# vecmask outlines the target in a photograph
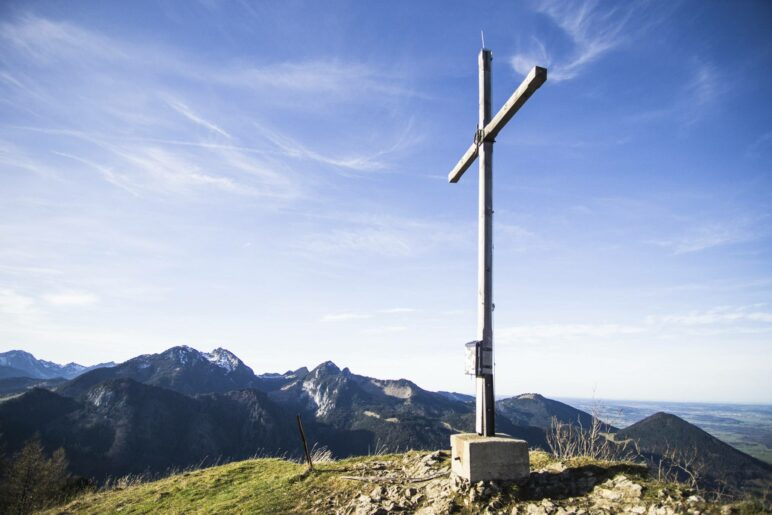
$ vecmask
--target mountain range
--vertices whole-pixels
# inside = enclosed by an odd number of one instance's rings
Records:
[[[22,350],[0,354],[9,368],[37,375],[0,378],[0,394],[8,397],[0,403],[0,446],[13,453],[36,435],[49,452],[61,446],[67,451],[73,473],[97,479],[140,472],[161,473],[172,467],[180,468],[245,458],[254,455],[299,455],[301,449],[294,417],[300,414],[310,443],[327,447],[337,457],[385,451],[447,448],[451,433],[474,431],[474,404],[471,397],[457,393],[427,391],[407,379],[389,380],[361,376],[327,361],[310,370],[305,367],[283,373],[257,374],[226,348],[206,353],[181,345],[157,354],[142,355],[120,364],[85,367],[38,362]],[[658,414],[622,430],[603,423],[603,432],[614,434],[617,441],[634,439],[651,463],[663,457],[672,446],[698,451],[709,481],[730,477],[734,488],[771,480],[772,467],[719,441],[693,425],[671,415]],[[525,394],[497,401],[497,431],[525,439],[531,447],[547,449],[546,435],[553,418],[586,429],[592,424],[593,415],[537,394]],[[75,377],[58,379],[39,370],[67,370]]]
[[[11,350],[0,354],[0,379],[7,378],[25,377],[35,379],[71,379],[83,373],[97,368],[114,366],[113,362],[99,364],[88,367],[73,362],[63,365],[43,360],[36,359],[32,354],[21,350]]]

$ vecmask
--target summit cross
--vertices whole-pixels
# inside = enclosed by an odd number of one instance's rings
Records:
[[[479,206],[478,241],[478,341],[471,343],[472,365],[468,371],[476,376],[476,433],[483,436],[495,436],[495,412],[493,382],[492,268],[493,264],[492,221],[493,216],[492,197],[492,154],[495,137],[531,96],[547,79],[547,69],[534,66],[523,81],[495,116],[491,119],[491,66],[492,52],[484,47],[479,53],[479,122],[472,144],[449,174],[448,181],[455,184],[479,156]]]

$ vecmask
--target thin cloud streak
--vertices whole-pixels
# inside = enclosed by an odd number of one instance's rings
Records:
[[[217,133],[229,139],[231,138],[231,135],[216,125],[204,119],[195,113],[186,105],[180,102],[172,100],[166,101],[170,107],[190,121],[209,130]]]
[[[772,131],[769,131],[762,134],[751,143],[748,146],[746,150],[746,155],[750,157],[758,157],[763,155],[772,148]]]
[[[0,288],[0,313],[7,315],[27,316],[39,313],[33,298],[19,293],[11,288]]]
[[[412,125],[412,118],[397,136],[395,141],[392,145],[374,152],[369,155],[355,156],[338,158],[325,155],[309,148],[303,144],[288,136],[263,124],[255,124],[260,133],[274,145],[284,155],[291,157],[355,171],[364,172],[382,170],[387,167],[387,163],[381,159],[399,152],[418,141],[418,137],[413,134]]]
[[[759,311],[753,310],[755,306],[749,307],[732,308],[730,307],[712,309],[707,311],[694,311],[687,314],[677,315],[673,315],[653,316],[648,318],[647,322],[653,324],[671,324],[692,326],[697,325],[704,325],[723,324],[737,322],[745,322],[772,323],[772,312]]]
[[[416,310],[412,308],[397,307],[395,308],[389,308],[381,309],[370,312],[347,312],[331,314],[327,314],[320,318],[320,322],[340,322],[360,320],[364,320],[391,315],[401,315],[414,313]],[[388,326],[392,328],[396,326]]]
[[[14,51],[42,65],[48,65],[56,61],[66,61],[85,66],[97,59],[107,64],[134,67],[157,78],[169,75],[199,83],[222,85],[240,89],[269,91],[287,100],[294,96],[295,104],[306,96],[318,101],[321,95],[328,100],[347,102],[374,94],[402,97],[421,97],[421,93],[414,91],[405,85],[405,80],[397,73],[391,73],[382,67],[373,67],[366,64],[333,59],[304,60],[296,62],[267,63],[260,66],[240,59],[218,64],[216,70],[190,56],[181,55],[167,48],[139,43],[122,41],[80,27],[75,24],[28,15],[0,24],[0,40]]]
[[[745,306],[743,307],[720,307],[702,311],[694,311],[684,314],[649,315],[637,324],[597,323],[564,323],[532,324],[504,327],[497,330],[497,339],[506,344],[548,342],[556,345],[561,344],[575,343],[579,341],[597,343],[603,340],[613,340],[618,342],[628,337],[645,338],[651,341],[664,337],[670,337],[687,333],[691,335],[698,334],[705,336],[741,334],[766,334],[772,331],[772,326],[764,326],[772,323],[772,312],[758,310],[758,306]],[[696,332],[690,328],[697,328]]]
[[[325,255],[377,255],[388,258],[401,259],[428,253],[440,248],[447,250],[450,246],[459,246],[467,241],[475,227],[474,223],[463,224],[437,221],[429,218],[421,219],[390,216],[374,216],[364,217],[359,213],[344,213],[329,218],[329,222],[335,222],[340,227],[331,231],[327,229],[308,233],[293,244],[294,249],[300,253],[314,256]]]
[[[683,88],[681,100],[674,108],[675,114],[681,119],[683,124],[687,127],[701,120],[714,107],[721,95],[727,94],[730,90],[730,82],[726,80],[725,74],[720,71],[714,64],[706,60],[696,60],[691,67],[690,76]]]
[[[578,3],[559,0],[538,2],[536,10],[548,16],[563,32],[571,40],[572,48],[570,54],[562,58],[553,59],[543,42],[533,36],[529,48],[514,55],[509,61],[517,73],[524,75],[535,65],[549,66],[550,82],[559,82],[569,80],[578,76],[586,66],[630,39],[629,25],[640,7],[638,2],[630,2],[615,4],[602,3],[595,1]]]
[[[410,308],[404,308],[399,307],[395,308],[391,308],[387,309],[379,310],[379,313],[390,314],[400,314],[413,313],[417,311],[416,309]]]
[[[337,314],[328,314],[323,316],[320,320],[322,322],[340,322],[347,321],[368,319],[372,317],[372,315],[364,313],[339,313]]]
[[[717,222],[699,226],[675,238],[653,241],[654,244],[671,249],[674,255],[691,254],[719,247],[746,242],[760,237],[751,221],[744,219],[732,220],[734,221]]]
[[[497,339],[508,342],[525,341],[556,340],[578,337],[606,337],[642,333],[642,327],[614,324],[535,324],[501,328],[498,332]]]
[[[42,295],[42,299],[51,305],[63,307],[71,307],[88,306],[96,304],[100,301],[99,297],[92,293],[86,292],[70,291],[66,292],[50,293]]]

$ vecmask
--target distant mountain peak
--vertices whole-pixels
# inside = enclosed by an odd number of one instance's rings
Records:
[[[178,346],[172,347],[160,353],[160,356],[183,365],[186,365],[192,361],[194,361],[198,358],[202,358],[201,352],[186,345]],[[140,356],[146,360],[151,359],[158,355],[151,354]]]
[[[203,352],[186,345],[182,345],[169,348],[157,354],[145,354],[129,360],[111,369],[109,373],[85,374],[79,382],[63,386],[62,391],[66,391],[67,395],[74,396],[82,395],[85,389],[96,383],[109,379],[129,378],[139,383],[161,387],[188,395],[215,393],[252,388],[259,388],[261,381],[255,376],[253,371],[228,349],[216,348],[210,352]]]
[[[512,421],[518,424],[537,427],[547,429],[551,427],[553,418],[563,423],[578,424],[586,428],[593,424],[593,416],[589,413],[577,409],[562,402],[547,398],[537,393],[531,392],[496,401],[497,410],[500,411]],[[616,430],[611,426],[601,422],[604,431]]]
[[[326,374],[337,374],[341,372],[340,368],[332,361],[325,361],[316,367],[311,373],[315,375]]]
[[[192,347],[185,345],[170,348],[162,352],[161,356],[172,359],[182,365],[188,365],[200,360],[205,360],[229,372],[233,371],[244,363],[232,352],[224,348],[219,347],[208,353],[202,352]],[[150,354],[141,356],[145,361],[154,359],[155,355]]]
[[[204,353],[203,356],[212,363],[224,369],[229,372],[233,371],[241,365],[242,365],[242,361],[234,354],[226,349],[222,348],[216,348],[210,353]]]
[[[285,375],[289,377],[303,377],[309,374],[309,370],[307,367],[303,366],[293,371],[288,371]]]
[[[664,420],[677,420],[682,422],[687,423],[686,421],[675,415],[670,413],[660,411],[655,413],[648,417],[651,420],[655,420],[659,419]]]
[[[517,395],[515,398],[523,400],[543,400],[546,398],[541,395],[542,394],[534,393],[522,393],[524,394]]]
[[[680,430],[686,429],[691,430],[703,431],[702,429],[673,414],[665,412],[657,412],[641,420],[632,425],[627,428],[633,430],[641,428],[654,427],[660,428],[666,426]]]
[[[13,349],[0,354],[0,363],[3,363],[3,360],[7,357],[25,357],[34,358],[34,356],[29,352],[17,349]]]

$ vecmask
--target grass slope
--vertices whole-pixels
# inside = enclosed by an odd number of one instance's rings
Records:
[[[181,473],[161,480],[85,495],[65,506],[54,509],[50,513],[72,513],[97,514],[118,512],[127,514],[156,513],[276,513],[295,511],[312,496],[324,491],[334,491],[357,490],[361,484],[339,478],[339,470],[368,458],[357,458],[329,464],[317,464],[315,474],[308,474],[305,466],[287,460],[262,458],[243,461],[205,469]]]
[[[318,464],[312,473],[304,465],[280,459],[255,459],[199,470],[185,472],[156,481],[84,495],[66,505],[49,510],[50,514],[161,513],[385,513],[397,510],[413,513],[505,513],[552,513],[561,508],[570,513],[582,509],[584,513],[730,513],[768,513],[768,507],[756,501],[735,503],[731,506],[690,499],[693,492],[678,484],[658,482],[649,477],[645,466],[621,462],[601,462],[581,457],[559,462],[542,451],[531,451],[531,476],[527,483],[494,488],[478,485],[462,486],[448,479],[450,456],[447,451],[429,452],[410,451],[402,454],[370,456]],[[630,498],[623,488],[638,490]]]

